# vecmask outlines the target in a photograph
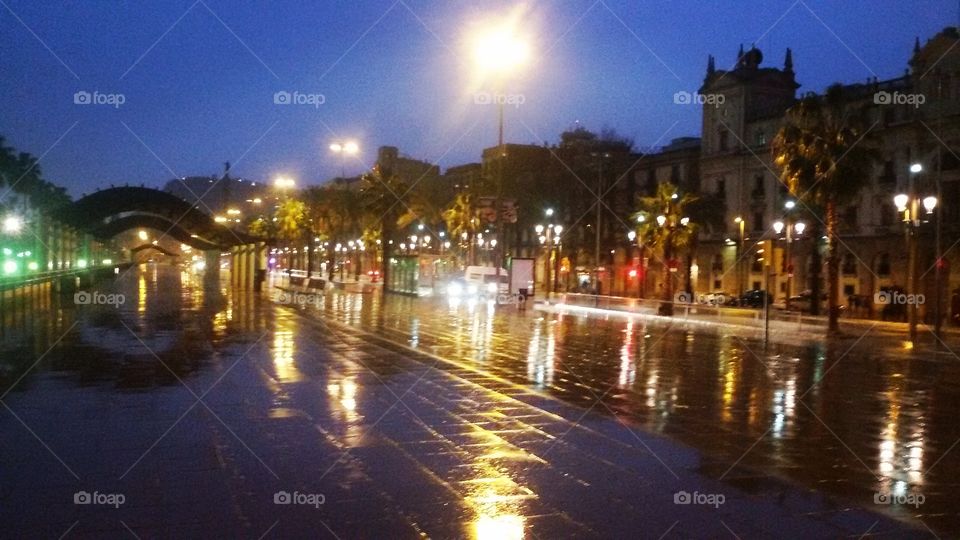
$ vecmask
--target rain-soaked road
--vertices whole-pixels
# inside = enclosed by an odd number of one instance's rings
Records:
[[[0,537],[155,537],[400,538],[727,537],[958,536],[960,506],[952,492],[958,483],[960,360],[880,359],[871,356],[870,335],[836,348],[763,347],[717,330],[689,331],[635,318],[588,318],[403,297],[330,293],[303,297],[235,294],[170,267],[145,266],[96,291],[123,293],[122,306],[73,306],[73,300],[47,302],[42,290],[3,317],[0,372]]]

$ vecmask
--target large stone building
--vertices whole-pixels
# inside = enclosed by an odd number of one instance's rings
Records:
[[[639,189],[649,191],[652,183],[669,179],[723,206],[725,230],[704,231],[692,266],[691,285],[695,292],[733,291],[768,287],[779,299],[810,288],[812,249],[826,250],[825,240],[809,234],[818,229],[818,218],[797,202],[792,211],[785,208],[792,199],[771,160],[771,142],[783,123],[785,111],[799,99],[791,50],[786,50],[781,67],[763,67],[764,55],[758,48],[740,52],[732,70],[716,70],[713,56],[709,58],[706,76],[700,92],[705,102],[699,151],[682,153],[668,150],[648,156],[633,178]],[[892,201],[895,194],[907,191],[911,181],[920,195],[939,195],[939,206],[920,226],[920,272],[928,299],[939,293],[934,289],[935,221],[941,219],[942,249],[948,262],[943,268],[940,296],[960,286],[958,274],[948,269],[960,263],[960,256],[952,246],[960,237],[960,49],[957,28],[948,28],[925,43],[916,42],[908,71],[902,77],[884,81],[872,79],[842,87],[855,107],[867,107],[870,141],[880,157],[857,201],[841,209],[841,296],[870,296],[885,286],[906,287],[907,256],[903,225]],[[775,222],[806,222],[805,234],[792,233],[788,260],[785,234],[773,231]],[[651,261],[651,279],[658,280],[657,261]],[[676,177],[677,171],[695,171],[691,178]],[[910,172],[911,164],[921,164],[923,171],[916,174]]]

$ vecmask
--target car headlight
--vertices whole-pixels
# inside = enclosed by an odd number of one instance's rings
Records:
[[[461,284],[454,282],[447,285],[447,294],[450,296],[456,297],[461,295],[463,291]]]
[[[478,289],[476,285],[470,285],[467,290],[470,295],[476,295],[478,291]]]
[[[486,291],[489,293],[494,293],[494,295],[497,291],[497,285],[494,283],[488,283],[486,286]]]

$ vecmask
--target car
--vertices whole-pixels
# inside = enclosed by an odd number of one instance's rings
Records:
[[[806,290],[797,295],[793,296],[787,301],[786,310],[791,311],[798,311],[807,313],[811,312],[812,304],[812,291]],[[827,314],[827,301],[828,297],[826,292],[822,292],[820,296],[820,314],[823,315]],[[847,309],[845,305],[839,305],[841,310]]]
[[[745,292],[739,299],[738,305],[745,307],[757,308],[761,308],[772,303],[772,296],[765,291],[760,289],[754,289]]]

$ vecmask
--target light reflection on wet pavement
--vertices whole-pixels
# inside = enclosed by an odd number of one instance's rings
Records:
[[[711,331],[690,332],[637,320],[585,318],[391,296],[327,293],[298,306],[280,305],[270,298],[201,286],[199,277],[162,267],[143,267],[117,285],[129,300],[121,307],[50,308],[39,320],[7,321],[0,372],[0,391],[16,384],[0,401],[0,519],[16,536],[93,537],[135,534],[143,538],[211,536],[250,537],[492,538],[639,537],[835,537],[867,534],[925,537],[957,534],[960,524],[952,494],[959,460],[949,451],[960,436],[956,421],[958,363],[871,359],[868,336],[851,351],[763,346]],[[125,495],[121,507],[73,504],[75,492]],[[875,494],[924,495],[922,506],[873,504]],[[690,492],[694,504],[674,504],[678,492]],[[289,493],[295,504],[274,504],[278,492]]]

